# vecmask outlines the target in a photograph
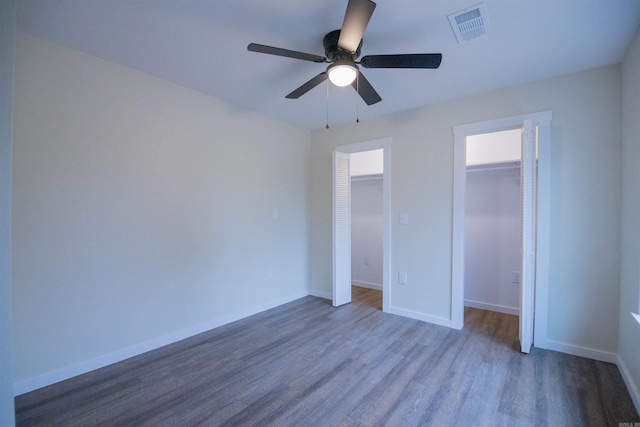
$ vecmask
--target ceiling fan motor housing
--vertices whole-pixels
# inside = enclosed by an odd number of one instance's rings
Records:
[[[354,61],[360,56],[363,39],[361,40],[356,51],[352,53],[343,49],[338,46],[338,42],[341,30],[334,30],[326,35],[323,40],[323,44],[325,51],[325,55],[329,61],[333,62],[343,60],[350,61]]]

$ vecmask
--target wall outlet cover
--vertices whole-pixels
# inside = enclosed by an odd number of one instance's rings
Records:
[[[407,225],[408,223],[408,213],[406,212],[401,212],[399,216],[399,223],[402,225]]]
[[[398,283],[401,284],[406,285],[408,281],[407,272],[399,272],[398,277]]]

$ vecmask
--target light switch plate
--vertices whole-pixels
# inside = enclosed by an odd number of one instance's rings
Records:
[[[406,212],[401,212],[399,216],[399,223],[402,225],[407,225],[408,223],[408,213]]]

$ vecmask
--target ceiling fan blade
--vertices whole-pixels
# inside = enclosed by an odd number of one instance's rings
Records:
[[[365,30],[377,4],[370,0],[349,0],[338,42],[339,47],[351,53],[355,53],[362,39]]]
[[[285,49],[264,45],[254,43],[250,43],[247,47],[248,51],[274,55],[309,61],[320,63],[328,62],[325,57],[307,53]]]
[[[286,98],[291,99],[296,99],[303,95],[327,79],[327,72],[322,72],[299,87],[286,96]]]
[[[378,102],[382,99],[362,73],[358,71],[358,75],[356,79],[352,84],[352,85],[363,99],[367,105],[372,105]]]
[[[442,54],[439,53],[435,54],[408,54],[386,55],[372,55],[363,57],[360,62],[360,65],[366,68],[410,68],[431,69],[435,69],[440,66],[442,59]]]

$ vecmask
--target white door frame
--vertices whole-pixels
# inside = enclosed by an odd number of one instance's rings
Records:
[[[385,138],[344,145],[335,147],[333,151],[349,154],[359,152],[383,149],[383,284],[383,311],[388,312],[390,307],[391,295],[391,205],[391,154],[392,138]],[[335,251],[336,243],[336,235],[334,226],[333,243],[334,269],[336,253]],[[336,195],[332,194],[334,211],[336,207]],[[334,275],[332,290],[335,289],[336,284]],[[332,177],[335,181],[335,170]]]
[[[522,128],[521,139],[520,195],[521,209],[521,270],[520,295],[519,333],[521,352],[529,354],[533,343],[534,322],[535,272],[536,237],[537,193],[536,189],[537,181],[537,148],[536,127],[531,120],[525,120]]]
[[[547,348],[548,288],[549,276],[550,206],[550,163],[552,110],[469,124],[454,127],[453,223],[452,238],[452,283],[451,306],[451,327],[462,330],[464,323],[464,225],[466,174],[466,137],[471,135],[501,131],[523,127],[525,120],[531,120],[538,129],[538,213],[536,271],[535,304],[534,337],[534,346],[542,348]]]

